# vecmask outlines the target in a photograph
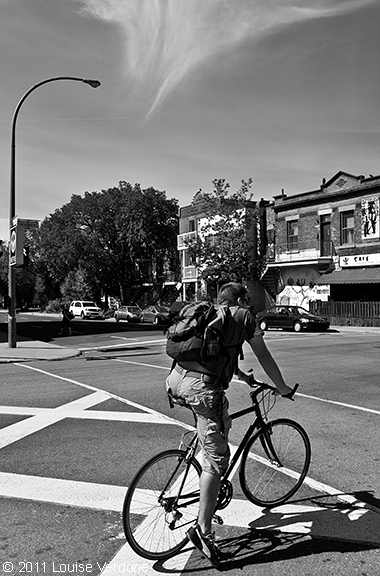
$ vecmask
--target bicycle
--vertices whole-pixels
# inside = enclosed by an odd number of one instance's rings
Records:
[[[197,521],[199,498],[199,479],[202,469],[196,455],[198,441],[196,431],[183,433],[179,448],[164,451],[151,458],[135,475],[126,493],[122,513],[125,536],[132,549],[140,556],[152,560],[164,560],[174,555],[182,549],[188,541],[186,531]],[[305,430],[296,422],[287,418],[279,418],[272,421],[267,421],[267,415],[276,402],[275,388],[265,383],[252,380],[255,390],[250,392],[251,406],[230,415],[232,421],[254,411],[255,417],[235,452],[223,477],[213,519],[222,525],[223,521],[215,512],[226,508],[233,498],[233,487],[229,478],[240,457],[239,479],[244,495],[253,503],[262,507],[271,508],[287,502],[301,486],[309,468],[311,455],[310,441]],[[297,384],[288,398],[293,399]],[[187,434],[193,434],[192,438],[186,443]],[[174,403],[181,404],[177,399],[170,398]]]

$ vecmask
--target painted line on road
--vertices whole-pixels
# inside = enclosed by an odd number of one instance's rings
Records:
[[[109,398],[103,391],[99,390],[94,393],[45,412],[39,413],[34,416],[8,426],[0,430],[0,449],[64,419],[68,408],[72,413],[77,410],[82,411],[90,407],[105,401]]]
[[[368,408],[341,402],[337,401],[329,400],[297,392],[296,395],[300,396],[301,397],[318,401],[331,404],[340,406],[351,409],[355,409],[361,411],[375,414],[380,415],[380,411]]]
[[[42,494],[46,502],[56,502],[72,506],[100,508],[98,506],[116,506],[119,512],[121,492],[125,493],[126,487],[105,487],[105,495],[103,485],[89,483],[37,477],[31,477],[14,474],[0,473],[0,494],[9,497],[41,500]],[[89,385],[42,370],[29,365],[17,364],[17,366],[35,371],[60,380],[72,383],[93,391],[94,393],[77,400],[78,410],[95,401],[101,402],[110,397],[117,399],[127,404],[136,406],[148,413],[157,415],[163,421],[171,421],[183,428],[193,429],[193,428],[150,409]],[[311,527],[313,523],[310,519],[310,511],[295,505],[283,516],[269,516],[266,511],[266,522],[271,521],[266,527],[278,529],[279,523],[282,531],[307,533],[307,529]],[[350,495],[342,494],[334,488],[307,478],[304,483],[319,491],[333,495],[355,507],[355,513],[350,509],[347,516],[347,510],[344,512],[347,518],[351,513],[350,521],[358,519],[368,512],[364,505]],[[115,566],[120,559],[124,559],[128,565],[133,558],[141,561],[131,550],[128,545],[124,545],[107,566]],[[253,511],[247,501],[232,500],[233,506],[226,509],[225,514],[232,514],[241,507],[249,516],[248,520],[252,523]],[[169,368],[136,362],[119,360],[130,364],[168,370]],[[73,403],[69,403],[58,408],[50,410],[62,414]],[[234,524],[239,520],[227,516],[225,522]],[[177,557],[173,565],[181,570]],[[188,558],[187,552],[183,557],[184,567]],[[153,563],[149,563],[149,569],[154,575]],[[40,412],[39,416],[33,417],[30,421],[38,418],[45,419]],[[341,510],[337,509],[340,519],[338,524],[342,522]],[[105,574],[110,571],[105,567],[101,573]],[[291,523],[283,522],[288,516]],[[242,521],[242,511],[237,516]],[[345,528],[341,534],[346,536]],[[322,507],[315,510],[324,511]],[[298,515],[297,522],[293,517]],[[34,433],[31,428],[28,433]],[[114,499],[112,504],[108,499]],[[376,527],[375,534],[379,532]],[[275,513],[275,509],[269,513]],[[320,527],[320,521],[316,525]]]
[[[88,384],[52,373],[27,364],[17,363],[13,365],[23,368],[38,372],[56,379],[68,382],[95,392],[100,392],[106,395],[107,399],[112,398],[130,406],[132,406],[154,416],[163,423],[172,423],[180,426],[188,430],[194,430],[194,426],[191,426],[177,420],[168,416],[148,407],[132,401],[120,396]],[[168,368],[159,367],[167,370]],[[146,365],[151,367],[151,365]]]
[[[137,342],[140,346],[141,345],[162,344],[166,342],[166,339],[160,339],[148,341],[140,341],[137,339],[133,342],[123,342],[122,344],[102,345],[93,347],[79,348],[80,351],[100,350],[111,349],[115,349],[119,347],[129,345],[134,346]],[[119,337],[114,337],[117,338]]]
[[[359,406],[326,399],[305,394],[298,392],[294,395],[301,397],[330,404],[337,405],[351,409],[355,409],[361,411],[375,414],[380,415],[380,411],[364,407]],[[147,367],[160,369],[169,370],[168,368],[156,365],[122,359],[115,358],[111,360],[118,362],[125,363]],[[242,381],[235,378],[232,381],[242,383]]]
[[[172,423],[186,429],[193,431],[194,427],[186,424],[178,420],[174,419],[142,405],[130,401],[124,398],[117,396],[94,387],[71,379],[56,375],[41,369],[27,365],[21,364],[17,364],[18,366],[36,371],[55,378],[79,385],[97,392],[99,392],[107,395],[129,405],[136,407],[157,417],[160,422],[167,423]],[[347,502],[352,502],[352,497],[344,495],[339,496],[339,491],[327,485],[312,479],[313,478],[306,477],[304,483],[316,491],[336,496]],[[167,370],[167,368],[160,366],[131,361],[121,360],[116,361],[131,364],[158,368]],[[235,450],[234,446],[230,447]]]
[[[177,423],[172,421],[166,422],[152,414],[138,412],[117,412],[101,410],[84,410],[78,411],[77,409],[69,407],[61,410],[62,418],[60,419],[69,418],[87,420],[102,420],[118,422],[133,422],[153,424],[164,424],[177,425]],[[50,414],[53,410],[56,414],[56,408],[37,408],[18,406],[0,406],[0,414],[31,416],[43,416],[48,419]],[[108,394],[101,402],[109,399]],[[1,439],[1,430],[0,437]]]
[[[261,508],[244,499],[233,499],[228,507],[218,513],[223,519],[225,525],[246,528],[250,526],[259,529],[271,529],[285,533],[308,534],[312,536],[336,537],[347,540],[376,543],[380,544],[380,516],[369,509],[366,505],[352,497],[351,501],[347,501],[347,508],[338,505],[320,506],[307,504],[289,503],[269,510]],[[127,487],[86,482],[0,472],[0,496],[95,510],[121,512]],[[131,564],[132,552],[128,544],[124,544],[108,565],[122,563],[121,558],[129,559],[127,563]],[[152,490],[145,489],[147,501],[152,498]],[[326,517],[325,521],[321,522],[321,515]],[[336,497],[345,495],[335,492]],[[356,526],[356,521],[360,526]]]

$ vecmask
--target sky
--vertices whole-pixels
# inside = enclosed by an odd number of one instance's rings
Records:
[[[0,238],[9,238],[10,147],[12,118],[19,100],[34,85],[46,79],[63,76],[98,79],[102,84],[97,90],[77,81],[53,81],[34,90],[21,106],[16,125],[16,213],[19,218],[43,220],[75,196],[111,188],[123,180],[166,191],[167,198],[177,198],[180,206],[188,205],[199,188],[211,192],[214,178],[224,178],[235,192],[243,179],[253,178],[253,199],[271,199],[284,189],[287,195],[318,189],[323,178],[329,179],[341,170],[356,175],[380,174],[380,129],[380,0],[0,0]]]

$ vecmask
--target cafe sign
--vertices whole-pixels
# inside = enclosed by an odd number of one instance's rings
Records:
[[[352,267],[358,267],[373,266],[380,265],[380,253],[376,253],[372,254],[365,254],[344,256],[340,256],[339,261],[339,265],[341,268]]]

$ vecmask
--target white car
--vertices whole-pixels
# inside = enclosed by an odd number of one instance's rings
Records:
[[[79,316],[83,319],[95,318],[100,319],[102,318],[102,310],[98,307],[97,307],[95,303],[91,301],[72,301],[69,310],[75,317]]]

